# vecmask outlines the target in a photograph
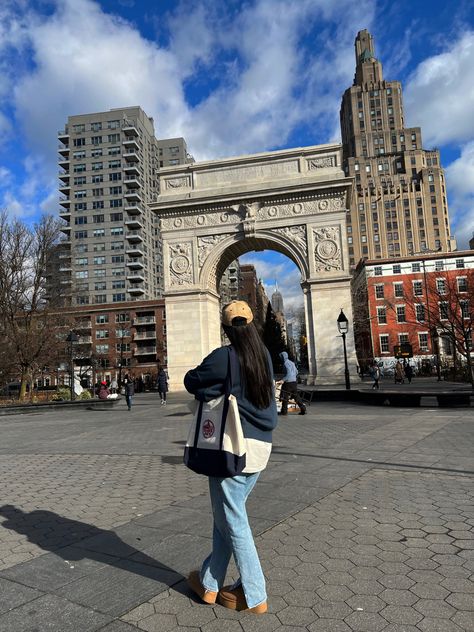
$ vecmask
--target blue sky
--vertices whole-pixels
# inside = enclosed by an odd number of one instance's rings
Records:
[[[63,128],[68,115],[105,110],[114,107],[140,105],[154,118],[158,137],[185,136],[190,152],[199,160],[339,140],[338,112],[342,93],[352,82],[354,71],[353,41],[358,30],[368,28],[375,37],[376,53],[384,65],[385,77],[403,82],[407,125],[421,125],[425,147],[439,146],[446,171],[452,224],[460,247],[465,247],[474,227],[474,4],[469,0],[432,1],[404,0],[395,3],[384,0],[154,0],[1,0],[0,13],[0,206],[29,221],[45,210],[57,213],[57,131]],[[248,254],[269,286],[276,276],[289,305],[301,302],[297,271],[277,254]]]

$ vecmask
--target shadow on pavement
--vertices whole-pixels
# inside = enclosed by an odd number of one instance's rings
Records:
[[[44,550],[52,553],[69,563],[73,561],[90,560],[134,573],[143,577],[161,582],[170,587],[184,579],[183,575],[166,565],[148,556],[118,536],[114,531],[102,529],[90,524],[67,518],[48,510],[38,510],[26,512],[12,505],[0,506],[0,515],[6,519],[0,526],[26,536],[28,540]],[[134,525],[128,537],[138,542],[143,540],[138,536],[140,527]]]

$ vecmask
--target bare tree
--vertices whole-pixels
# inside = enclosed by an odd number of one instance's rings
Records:
[[[57,344],[57,335],[58,315],[53,313],[57,307],[54,296],[51,301],[46,302],[46,270],[49,254],[59,239],[60,229],[60,222],[50,215],[44,215],[31,227],[18,219],[10,219],[6,210],[0,212],[0,329],[4,342],[11,352],[10,365],[15,368],[20,377],[20,399],[24,399],[28,380],[32,381],[35,367],[47,365]]]

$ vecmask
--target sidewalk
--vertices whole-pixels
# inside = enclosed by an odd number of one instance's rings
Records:
[[[291,416],[281,421],[275,435],[272,459],[249,500],[249,512],[268,583],[270,614],[259,617],[198,604],[187,589],[183,577],[200,562],[210,546],[210,513],[205,480],[181,466],[182,445],[189,420],[183,400],[176,397],[166,408],[157,407],[157,395],[140,395],[133,410],[79,413],[64,420],[59,413],[1,418],[0,473],[4,486],[0,511],[0,631],[114,632],[185,630],[217,631],[306,630],[313,632],[377,631],[394,632],[444,632],[473,630],[474,592],[474,419],[470,409],[403,409],[336,403],[312,404],[307,416]]]

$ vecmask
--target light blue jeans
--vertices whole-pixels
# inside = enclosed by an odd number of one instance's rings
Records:
[[[267,600],[265,581],[249,523],[246,508],[246,501],[258,478],[260,473],[251,473],[228,478],[209,477],[210,494],[214,520],[213,533],[213,548],[211,553],[203,563],[200,576],[203,587],[207,590],[216,592],[223,587],[227,569],[232,554],[241,578],[233,586],[242,585],[248,608],[252,608],[259,605]]]

